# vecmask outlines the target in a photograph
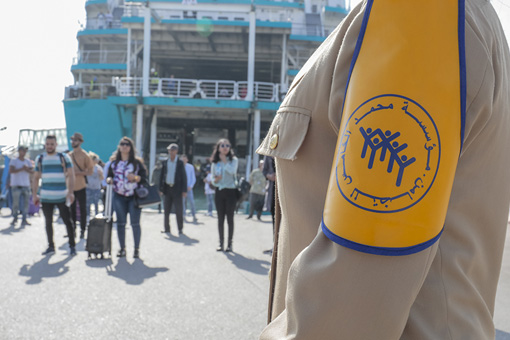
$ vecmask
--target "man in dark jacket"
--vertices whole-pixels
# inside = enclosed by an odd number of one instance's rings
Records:
[[[184,164],[177,156],[179,148],[177,144],[173,143],[167,147],[169,158],[163,162],[159,184],[160,191],[164,194],[164,229],[163,233],[170,233],[170,213],[173,205],[175,206],[175,210],[179,234],[180,236],[183,232],[183,213],[182,198],[187,196],[187,179]]]

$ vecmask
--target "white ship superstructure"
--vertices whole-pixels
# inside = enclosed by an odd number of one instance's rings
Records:
[[[104,159],[108,158],[122,136],[131,136],[152,169],[159,153],[166,153],[166,146],[172,142],[178,143],[182,151],[197,159],[208,157],[216,140],[221,137],[229,138],[244,170],[249,171],[259,158],[254,151],[267,130],[293,78],[312,53],[347,14],[350,4],[342,0],[271,1],[267,0],[199,0],[195,1],[157,0],[150,1],[88,0],[85,4],[87,12],[86,26],[78,32],[79,50],[71,68],[76,83],[67,87],[64,102],[68,136],[79,130],[85,137],[84,147],[97,153]]]

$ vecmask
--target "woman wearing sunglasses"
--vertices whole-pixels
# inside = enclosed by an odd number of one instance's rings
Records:
[[[147,178],[147,172],[142,159],[136,156],[136,152],[133,141],[127,137],[123,137],[120,141],[116,154],[114,155],[108,171],[109,183],[113,183],[113,208],[117,217],[117,231],[120,245],[120,249],[117,255],[117,257],[126,257],[125,244],[125,228],[128,212],[129,214],[133,233],[135,249],[134,250],[134,258],[139,258],[139,248],[141,236],[140,217],[142,210],[135,205],[135,190],[140,182],[146,182]]]
[[[236,177],[238,164],[238,160],[232,151],[230,142],[226,139],[220,139],[217,143],[211,156],[212,164],[211,171],[213,178],[213,183],[216,187],[215,202],[218,218],[219,244],[217,251],[224,251],[224,221],[226,215],[228,227],[228,244],[226,250],[228,252],[233,252],[232,240],[234,229],[234,213],[237,199],[236,190]]]

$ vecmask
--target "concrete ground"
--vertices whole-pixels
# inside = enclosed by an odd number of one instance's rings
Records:
[[[256,339],[266,322],[267,295],[269,284],[268,278],[271,256],[262,252],[272,247],[272,226],[270,216],[263,216],[264,222],[245,220],[246,214],[235,215],[234,253],[215,252],[218,242],[216,219],[198,213],[199,224],[185,223],[183,236],[177,236],[175,215],[171,216],[172,235],[162,234],[163,214],[144,211],[142,217],[141,259],[133,260],[133,239],[130,227],[126,234],[128,257],[123,259],[88,260],[83,239],[77,245],[78,255],[70,258],[64,224],[54,224],[57,252],[52,256],[41,256],[47,245],[43,217],[31,217],[32,226],[9,228],[10,218],[0,217],[0,333],[0,339],[222,339]],[[114,226],[112,245],[115,254],[119,248],[116,231]],[[5,215],[9,209],[3,209]]]
[[[271,256],[262,252],[272,247],[272,226],[268,215],[263,216],[263,222],[245,219],[245,214],[235,215],[234,253],[216,252],[217,240],[216,218],[206,217],[203,212],[198,213],[199,224],[185,223],[184,236],[177,236],[175,214],[171,216],[172,235],[161,234],[163,215],[151,210],[142,213],[142,231],[141,260],[133,259],[132,233],[129,227],[126,234],[128,257],[123,259],[88,260],[83,239],[77,244],[78,256],[70,257],[63,224],[54,224],[57,252],[52,256],[41,256],[47,245],[43,218],[35,216],[30,219],[32,226],[10,227],[9,209],[0,210],[0,260],[0,339],[223,339],[256,339],[265,324],[268,287],[268,274]],[[510,340],[510,236],[508,234],[495,313],[496,340]],[[114,254],[119,249],[115,228],[112,241]]]

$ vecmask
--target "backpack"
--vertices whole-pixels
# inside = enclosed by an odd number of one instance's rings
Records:
[[[63,154],[59,152],[57,153],[61,161],[62,168],[63,168],[65,174],[67,168],[66,165],[65,159]],[[40,170],[41,174],[42,172],[42,163],[44,154],[41,154],[39,157],[38,162],[38,166]]]

